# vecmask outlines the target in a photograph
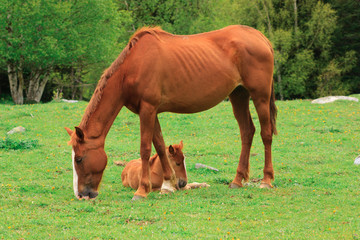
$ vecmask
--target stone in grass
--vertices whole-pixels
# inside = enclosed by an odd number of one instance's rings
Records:
[[[360,154],[359,156],[355,158],[354,164],[356,165],[360,165]]]
[[[342,100],[353,101],[357,102],[359,101],[358,99],[354,97],[340,96],[327,96],[329,97],[324,97],[313,100],[311,103],[319,104],[323,104],[333,102],[337,100]]]
[[[219,170],[210,166],[208,166],[204,164],[198,163],[196,163],[195,166],[196,169],[203,168],[204,168],[215,171],[219,171]]]
[[[8,132],[6,133],[9,135],[16,133],[23,132],[25,132],[25,128],[21,126],[19,126],[14,128]]]
[[[60,99],[64,102],[71,103],[77,103],[78,101],[79,100],[74,100]]]

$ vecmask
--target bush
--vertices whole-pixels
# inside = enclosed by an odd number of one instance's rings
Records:
[[[16,150],[31,149],[35,148],[39,146],[38,140],[27,139],[23,140],[15,140],[8,137],[6,137],[0,141],[0,148],[2,149],[11,150],[9,149]]]

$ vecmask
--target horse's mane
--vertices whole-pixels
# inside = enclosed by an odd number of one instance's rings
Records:
[[[131,50],[136,44],[140,38],[147,34],[150,34],[154,36],[160,41],[159,33],[167,33],[159,27],[143,27],[135,32],[130,39],[126,46],[114,62],[110,66],[110,67],[105,70],[100,79],[95,90],[91,99],[86,109],[82,120],[80,124],[82,127],[86,126],[91,115],[93,114],[102,98],[103,92],[106,86],[108,79],[116,72],[127,56],[131,51]]]
[[[155,27],[143,27],[135,32],[132,36],[129,41],[130,47],[133,47],[133,43],[134,44],[143,36],[147,34],[148,34],[155,36],[158,40],[162,41],[161,40],[159,36],[159,35],[163,33],[171,35],[160,28],[162,27],[157,26]]]

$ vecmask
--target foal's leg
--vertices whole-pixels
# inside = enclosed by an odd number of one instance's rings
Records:
[[[175,173],[170,164],[169,161],[168,157],[166,153],[165,144],[162,134],[160,124],[157,116],[156,116],[154,129],[153,142],[155,148],[159,156],[161,162],[162,170],[163,168],[164,181],[161,187],[161,192],[174,192],[176,189],[176,178]]]
[[[255,130],[254,124],[253,124],[249,109],[249,99],[250,97],[248,91],[242,87],[238,87],[233,91],[229,97],[232,104],[234,115],[238,123],[240,129],[242,146],[241,151],[239,162],[237,169],[236,177],[229,186],[231,188],[237,188],[242,187],[242,180],[248,181],[249,177],[249,160],[250,150]]]
[[[142,166],[140,182],[139,186],[133,198],[133,200],[141,199],[146,197],[151,190],[150,173],[149,160],[151,153],[151,145],[153,137],[154,127],[156,115],[156,111],[154,107],[148,103],[142,102],[140,112],[139,111],[140,122],[141,142],[140,151]]]

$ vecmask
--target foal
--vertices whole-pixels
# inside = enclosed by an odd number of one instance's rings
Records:
[[[183,147],[183,143],[181,140],[180,144],[175,145],[171,145],[165,149],[168,156],[171,165],[175,172],[177,182],[176,187],[179,190],[184,190],[205,187],[209,187],[210,185],[203,183],[199,183],[195,182],[187,184],[187,177],[185,161],[185,157],[182,151]],[[138,188],[141,177],[141,159],[136,159],[127,163],[121,175],[123,185],[126,187],[130,187],[134,189]],[[149,162],[150,166],[150,180],[152,187],[152,191],[157,191],[162,190],[162,193],[173,192],[172,188],[171,188],[161,189],[162,186],[164,177],[163,176],[163,172],[159,156],[156,154],[151,157]]]
[[[171,145],[166,148],[166,153],[169,159],[170,164],[175,171],[176,179],[176,188],[179,189],[185,187],[187,184],[187,177],[185,161],[185,157],[182,151],[183,147],[183,143],[181,140],[180,144]],[[141,168],[142,164],[141,159],[135,159],[127,163],[121,175],[123,185],[126,187],[130,187],[134,189],[138,189],[141,176]],[[149,161],[150,169],[150,180],[152,187],[152,191],[156,191],[161,189],[163,182],[164,177],[161,162],[157,153],[151,157]],[[171,188],[167,189],[162,189],[168,192],[172,192]]]

